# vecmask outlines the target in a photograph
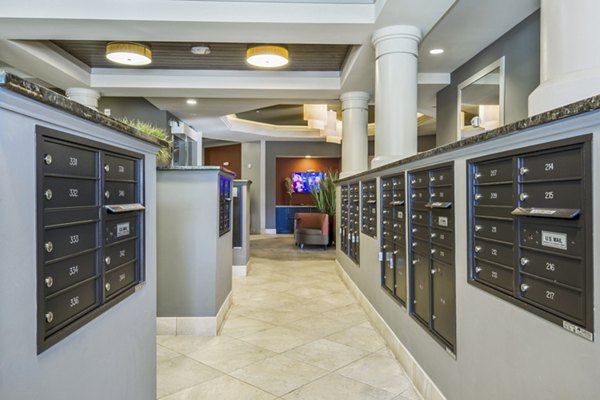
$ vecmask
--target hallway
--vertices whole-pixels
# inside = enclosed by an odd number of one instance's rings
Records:
[[[321,400],[421,399],[400,365],[386,347],[383,340],[368,321],[365,314],[335,272],[335,249],[307,248],[301,252],[294,247],[292,235],[257,235],[251,237],[252,256],[248,276],[233,278],[233,303],[218,337],[158,336],[157,341],[158,374],[157,391],[158,399],[179,400],[188,399],[251,400],[286,399]]]

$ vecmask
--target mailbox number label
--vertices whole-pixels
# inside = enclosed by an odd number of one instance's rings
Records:
[[[555,296],[555,292],[547,290],[546,291],[546,298],[550,300],[554,300]]]
[[[438,223],[440,226],[444,226],[447,227],[448,225],[448,218],[446,217],[440,217],[442,216],[438,217]]]
[[[542,238],[541,243],[542,246],[560,249],[561,250],[567,250],[567,234],[548,231],[542,231],[541,234]]]
[[[79,270],[79,266],[77,265],[76,265],[69,268],[69,276],[72,276],[78,274]]]
[[[75,296],[69,300],[69,305],[71,308],[75,307],[80,304],[80,300],[79,296]]]
[[[490,177],[494,177],[498,175],[497,174],[498,170],[497,169],[494,169],[490,170]]]
[[[74,198],[78,198],[78,189],[74,188],[70,188],[72,189],[69,189],[69,197]]]
[[[69,157],[69,166],[75,167],[78,166],[78,159],[75,157]]]
[[[73,245],[79,243],[79,235],[70,235],[69,240],[69,244]]]
[[[552,162],[548,163],[545,163],[545,165],[544,170],[547,171],[553,171],[554,169],[554,163]]]
[[[554,263],[546,262],[546,270],[551,272],[555,272],[556,268],[555,269],[555,265]]]

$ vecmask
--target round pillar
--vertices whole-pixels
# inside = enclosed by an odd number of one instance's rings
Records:
[[[100,93],[95,90],[87,88],[69,88],[66,90],[66,94],[69,99],[86,106],[97,110],[98,104],[98,100],[100,97]]]
[[[421,31],[417,27],[405,25],[399,25],[382,28],[373,34],[372,41],[376,51],[376,85],[375,108],[375,157],[372,161],[371,167],[377,167],[388,163],[417,153],[417,75],[418,45],[421,39]]]
[[[597,20],[600,13],[600,2],[596,0],[573,0],[567,1],[541,0],[540,84],[529,97],[529,115],[531,116],[593,96],[597,95],[600,87],[600,42],[596,39],[600,34],[600,25]]]
[[[368,103],[371,97],[369,93],[365,92],[356,91],[343,93],[340,98],[342,109],[342,153],[340,179],[362,172],[368,169]]]

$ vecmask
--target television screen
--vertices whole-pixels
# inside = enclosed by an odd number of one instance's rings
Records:
[[[324,178],[325,174],[324,172],[294,172],[291,174],[292,184],[292,191],[299,193],[310,193],[313,187],[318,186],[322,179]]]

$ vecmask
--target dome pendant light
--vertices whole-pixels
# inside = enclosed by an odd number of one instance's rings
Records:
[[[106,57],[111,61],[121,64],[137,66],[146,65],[150,64],[152,61],[152,54],[150,48],[141,44],[130,42],[111,42],[106,45]]]
[[[288,57],[289,55],[288,50],[281,46],[265,45],[261,45],[248,48],[247,50],[246,59],[247,63],[254,66],[262,68],[275,68],[287,65],[289,61]]]

